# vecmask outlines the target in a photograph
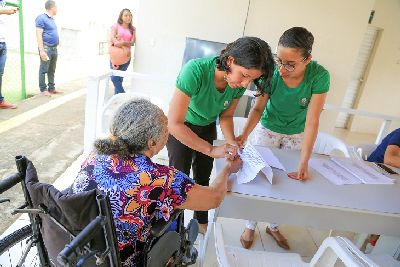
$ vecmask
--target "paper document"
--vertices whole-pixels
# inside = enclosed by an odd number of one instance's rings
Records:
[[[247,183],[253,180],[261,170],[265,174],[270,183],[272,184],[273,173],[271,168],[265,161],[256,148],[249,143],[247,143],[245,147],[242,151],[239,151],[239,155],[243,162],[242,168],[237,172],[237,180],[239,184]]]
[[[367,184],[393,184],[394,180],[380,173],[374,169],[365,162],[360,160],[354,159],[343,158],[335,157],[331,157],[332,161],[333,161],[345,169],[350,172],[364,183]]]
[[[260,154],[261,156],[270,167],[279,169],[285,171],[287,170],[285,168],[282,164],[276,156],[275,156],[270,148],[262,146],[255,146],[255,147]]]
[[[333,183],[337,185],[354,184],[393,184],[394,180],[381,174],[368,165],[367,163],[357,159],[343,158],[333,157],[331,158],[312,158],[310,161],[310,166],[316,170],[326,178]]]
[[[362,182],[361,181],[345,169],[341,168],[334,162],[329,159],[317,158],[311,158],[309,162],[310,166],[316,170],[327,179],[334,184],[338,185],[351,184],[359,184]]]

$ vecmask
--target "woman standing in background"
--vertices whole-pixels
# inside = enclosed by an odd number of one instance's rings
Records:
[[[117,70],[126,71],[129,66],[131,59],[131,48],[134,44],[136,39],[136,28],[132,24],[132,14],[129,9],[125,8],[120,13],[116,24],[111,27],[109,43],[110,63],[110,68]],[[115,94],[124,93],[124,89],[122,85],[123,77],[115,76],[111,76],[111,81],[113,82],[115,89]]]

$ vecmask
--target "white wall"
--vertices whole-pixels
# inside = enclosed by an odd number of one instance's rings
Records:
[[[340,0],[309,0],[305,1],[289,0],[252,0],[245,30],[245,35],[259,36],[267,41],[274,50],[283,31],[293,26],[303,26],[309,29],[315,35],[315,42],[313,56],[331,72],[331,90],[328,97],[328,103],[340,105],[354,64],[374,0],[354,0],[350,1]],[[242,36],[249,2],[244,0],[228,1],[184,1],[174,0],[170,1],[142,0],[140,4],[138,30],[138,36],[134,69],[139,72],[176,76],[180,69],[186,36],[215,41],[230,42]],[[322,115],[321,129],[328,131],[333,130],[336,113]]]
[[[180,70],[185,44],[185,37],[190,37],[221,42],[230,42],[236,39],[242,35],[248,3],[248,0],[223,0],[215,1],[211,0],[193,1],[169,0],[170,1],[148,0],[142,0],[140,4],[138,15],[137,36],[137,44],[135,50],[135,54],[134,71],[166,76],[176,76]]]
[[[175,78],[180,69],[186,37],[191,37],[222,42],[230,42],[242,36],[245,26],[245,35],[254,35],[266,39],[274,50],[279,37],[285,29],[294,26],[304,26],[314,33],[315,39],[313,55],[316,60],[327,68],[331,74],[331,89],[328,96],[328,103],[340,105],[358,52],[371,9],[376,9],[373,25],[383,28],[383,33],[361,98],[358,105],[359,109],[400,116],[399,109],[394,105],[400,98],[399,82],[400,76],[400,4],[399,0],[306,0],[302,1],[292,0],[221,0],[217,1],[205,0],[190,0],[186,1],[176,0],[165,1],[157,0],[121,0],[111,4],[109,0],[90,0],[86,1],[72,0],[56,0],[60,10],[56,18],[58,26],[82,31],[76,53],[84,54],[85,49],[94,55],[97,51],[98,41],[106,39],[106,33],[110,26],[116,19],[120,10],[125,7],[130,8],[134,15],[134,23],[137,28],[137,43],[135,51],[134,71]],[[44,11],[44,0],[38,1],[24,1],[25,37],[26,51],[36,52],[36,43],[34,21],[35,17]],[[351,130],[363,132],[376,132],[379,122],[355,117]],[[9,46],[18,48],[17,16],[8,19],[13,26],[9,28]],[[325,112],[321,117],[321,130],[330,131],[337,114]],[[246,25],[246,18],[249,2],[251,4]]]
[[[381,113],[400,117],[400,110],[399,106],[400,100],[400,0],[377,0],[374,7],[375,13],[374,19],[371,24],[382,29],[382,34],[377,46],[376,52],[366,80],[362,94],[358,104],[358,109]],[[357,132],[367,132],[374,133],[379,129],[381,121],[368,119],[363,117],[355,117],[350,130]],[[391,129],[400,128],[400,123],[392,123]]]
[[[328,94],[327,103],[338,105],[341,104],[352,70],[369,16],[374,1],[356,0],[349,1],[339,0],[331,0],[327,1],[311,0],[304,1],[288,0],[283,1],[279,0],[252,0],[250,10],[248,22],[246,26],[246,35],[253,35],[261,37],[270,42],[271,48],[275,50],[280,36],[287,29],[296,26],[303,26],[313,33],[315,39],[312,53],[313,59],[317,61],[329,71],[331,76],[331,86]],[[328,112],[324,112],[321,118],[321,122],[320,129],[329,132],[333,130],[336,113]]]
[[[107,40],[107,33],[112,24],[116,23],[120,11],[124,8],[129,8],[133,14],[133,23],[136,24],[137,15],[136,11],[139,7],[139,0],[122,0],[111,2],[108,0],[88,0],[84,1],[76,0],[55,0],[58,8],[58,14],[54,17],[59,30],[61,46],[60,50],[62,54],[64,47],[71,45],[75,47],[68,47],[68,50],[74,51],[74,53],[66,56],[84,56],[88,54],[95,55],[98,51],[98,42]],[[35,20],[38,15],[45,12],[44,4],[45,0],[25,1],[23,3],[25,51],[32,53],[37,53],[37,49]],[[1,16],[6,20],[7,30],[7,41],[9,48],[19,50],[18,15],[12,16]],[[72,45],[70,40],[63,39],[63,29],[73,30],[77,32],[77,39]]]

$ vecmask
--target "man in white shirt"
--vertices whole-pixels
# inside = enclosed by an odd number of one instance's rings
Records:
[[[2,20],[2,16],[5,15],[11,15],[16,13],[18,9],[11,7],[6,7],[5,5],[5,1],[3,0],[1,1],[0,2],[0,109],[13,109],[17,108],[17,106],[4,100],[4,98],[1,93],[2,83],[2,77],[4,72],[5,64],[7,56],[7,48],[5,40],[5,26],[3,21]]]

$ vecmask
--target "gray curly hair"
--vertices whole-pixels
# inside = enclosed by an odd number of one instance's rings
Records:
[[[110,129],[111,137],[106,139],[100,139],[96,140],[94,146],[98,153],[110,155],[110,154],[127,155],[138,153],[148,149],[148,142],[150,139],[159,141],[164,130],[166,117],[161,109],[156,105],[145,99],[140,98],[136,98],[125,103],[119,108],[113,117]]]

